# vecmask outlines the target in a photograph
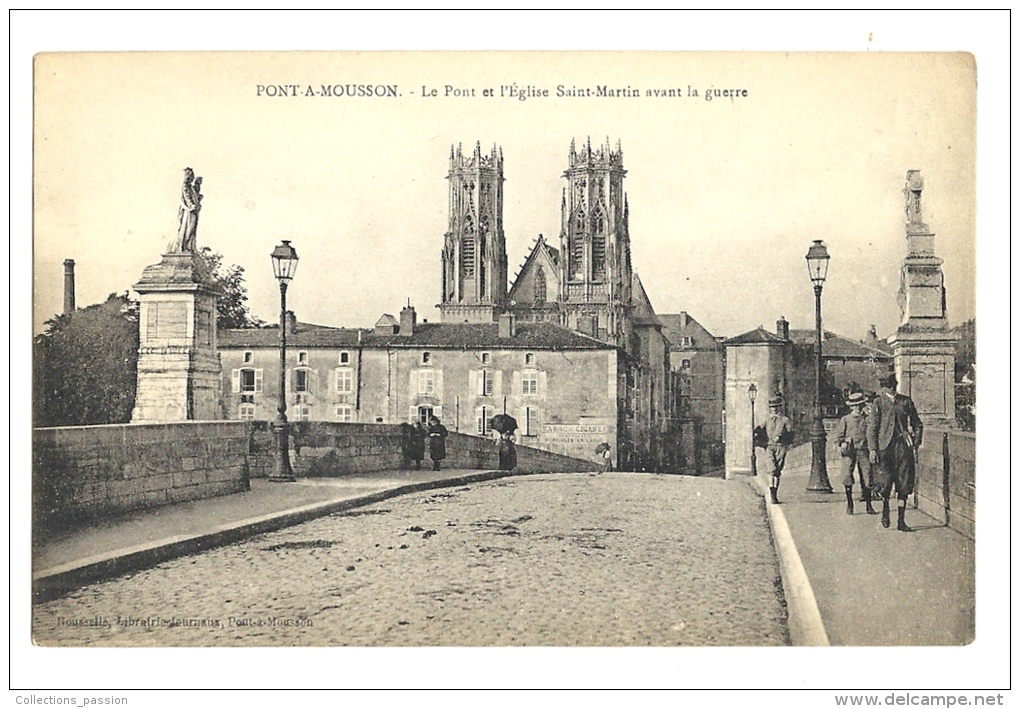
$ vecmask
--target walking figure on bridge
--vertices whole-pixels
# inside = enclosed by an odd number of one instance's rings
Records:
[[[840,452],[847,503],[847,514],[854,514],[853,489],[856,469],[859,475],[862,497],[868,514],[878,514],[872,504],[873,478],[866,433],[868,418],[865,409],[866,399],[862,391],[853,391],[846,400],[852,411],[840,419],[835,429],[835,440]]]
[[[793,428],[790,419],[782,413],[783,405],[783,400],[781,396],[774,396],[769,401],[769,415],[764,425],[768,441],[765,451],[764,461],[767,473],[771,476],[770,483],[770,499],[773,504],[779,504],[778,491],[787,453],[793,439]]]
[[[897,529],[901,531],[913,531],[905,524],[905,510],[907,498],[914,490],[916,470],[915,466],[916,452],[922,441],[923,425],[910,398],[897,392],[897,377],[891,373],[880,380],[880,392],[874,401],[866,430],[870,461],[877,465],[876,483],[882,495],[883,503],[881,523],[887,529],[890,525],[889,499],[895,486],[898,502],[898,518]]]
[[[427,429],[429,440],[429,451],[430,457],[433,462],[433,470],[437,471],[440,470],[441,461],[446,458],[446,438],[449,432],[436,416],[431,416],[429,420],[429,425]]]

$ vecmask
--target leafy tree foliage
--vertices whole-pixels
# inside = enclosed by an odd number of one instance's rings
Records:
[[[959,337],[956,353],[955,366],[956,403],[957,421],[964,430],[972,431],[976,430],[976,319],[972,318],[956,328],[956,332]]]
[[[222,254],[213,251],[208,247],[203,247],[202,254],[222,292],[217,301],[217,326],[221,329],[263,328],[267,324],[256,316],[251,315],[247,304],[248,295],[244,280],[244,269],[238,265],[224,266]]]
[[[130,421],[136,393],[139,338],[139,303],[125,295],[111,294],[105,302],[80,309],[70,315],[57,315],[46,322],[46,330],[35,338],[33,364],[33,422],[35,426],[61,426],[124,423]],[[223,256],[206,248],[202,252],[222,293],[218,296],[218,328],[252,328],[266,326],[263,321],[249,314],[243,268],[237,265],[223,267]]]
[[[138,304],[124,295],[111,294],[105,302],[84,308],[70,315],[59,315],[46,322],[46,332],[36,337],[34,345],[34,378],[33,417],[35,426],[89,425],[128,422],[130,418],[136,392],[136,372],[139,342]]]

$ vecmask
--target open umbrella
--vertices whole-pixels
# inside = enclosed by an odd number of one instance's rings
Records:
[[[494,416],[490,420],[490,424],[491,428],[501,433],[508,434],[513,433],[518,427],[517,421],[512,417],[506,414],[499,414]]]

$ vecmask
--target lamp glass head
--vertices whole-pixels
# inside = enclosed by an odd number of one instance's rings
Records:
[[[293,279],[298,263],[298,257],[297,253],[288,240],[283,240],[274,250],[271,255],[274,273],[275,277],[282,283],[288,283]]]
[[[825,282],[830,258],[826,248],[821,240],[815,240],[807,253],[806,258],[810,279],[815,286],[820,286]]]

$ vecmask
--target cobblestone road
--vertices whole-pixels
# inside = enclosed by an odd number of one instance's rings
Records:
[[[34,640],[41,645],[149,646],[259,645],[464,646],[780,645],[789,643],[779,572],[760,498],[745,484],[700,478],[613,473],[602,475],[549,475],[521,477],[407,496],[327,517],[92,586],[34,608]]]

